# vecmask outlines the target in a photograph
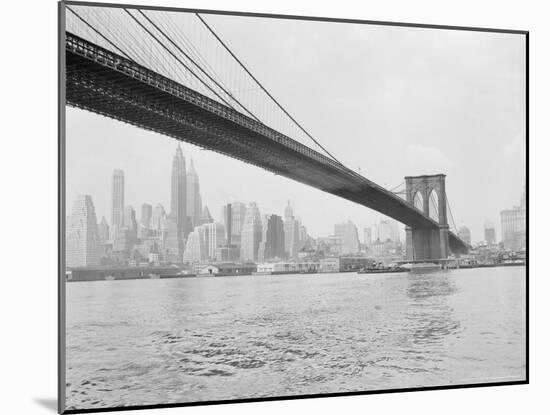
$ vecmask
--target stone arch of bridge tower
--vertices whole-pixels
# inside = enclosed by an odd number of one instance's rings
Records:
[[[407,201],[414,206],[419,208],[425,215],[431,217],[440,225],[447,226],[447,213],[445,189],[445,174],[438,174],[436,175],[410,176],[405,177]],[[429,205],[432,192],[437,196],[438,217],[432,217],[430,214],[430,210]],[[415,200],[420,193],[423,203],[422,207],[416,205]]]
[[[422,211],[423,211],[424,205],[424,199],[423,192],[419,189],[414,192],[414,195],[412,199],[413,201],[413,205],[418,209]]]
[[[433,187],[431,187],[428,191],[429,198],[428,209],[428,216],[432,219],[439,223],[440,219],[439,214],[439,198],[440,200],[438,189]]]
[[[425,216],[429,217],[438,224],[438,228],[429,227],[423,228],[413,228],[409,226],[405,227],[406,233],[406,254],[408,260],[424,261],[429,260],[440,260],[448,257],[449,251],[449,242],[448,235],[449,229],[447,221],[447,212],[445,186],[445,175],[441,174],[435,175],[409,176],[405,178],[406,189],[405,190],[407,202],[414,206],[424,213]],[[432,197],[437,206],[436,210],[433,205],[430,213],[430,202]],[[436,216],[434,211],[438,211]]]

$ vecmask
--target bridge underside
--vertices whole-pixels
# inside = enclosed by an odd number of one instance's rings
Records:
[[[438,229],[437,223],[397,196],[327,157],[228,107],[118,55],[70,34],[67,34],[66,61],[66,98],[69,105],[87,110],[214,151],[300,182],[375,210],[393,218],[413,228]],[[449,232],[449,244],[453,252],[464,252],[468,247],[455,235]]]

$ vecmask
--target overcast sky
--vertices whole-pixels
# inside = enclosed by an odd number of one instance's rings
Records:
[[[524,36],[474,32],[207,15],[206,19],[254,74],[293,115],[340,161],[382,186],[390,188],[402,182],[406,175],[443,173],[447,175],[447,192],[457,226],[466,225],[471,229],[473,242],[483,239],[483,226],[486,219],[494,222],[500,239],[499,211],[519,204],[525,180],[525,44]],[[138,213],[142,203],[169,205],[171,161],[177,145],[175,140],[84,111],[67,108],[67,201],[69,211],[76,194],[91,194],[99,219],[104,216],[110,221],[111,170],[124,169],[126,181],[126,204],[132,204]],[[351,219],[358,227],[362,239],[362,229],[381,217],[377,212],[229,158],[182,143],[187,162],[192,157],[199,176],[203,202],[218,221],[221,206],[229,201],[257,202],[262,213],[282,214],[288,199],[313,237],[331,235],[335,223]]]

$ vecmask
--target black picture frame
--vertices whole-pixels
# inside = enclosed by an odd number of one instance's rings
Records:
[[[319,398],[341,397],[350,396],[457,389],[529,384],[530,361],[529,350],[529,182],[529,31],[494,28],[427,24],[342,18],[260,13],[205,9],[153,6],[77,1],[59,1],[58,6],[58,161],[58,337],[58,413],[63,414],[107,412],[214,405]],[[69,410],[65,409],[65,345],[65,250],[66,202],[65,197],[66,161],[65,110],[66,106],[65,85],[65,7],[70,5],[109,8],[121,8],[173,12],[195,13],[215,15],[285,19],[293,20],[357,24],[400,27],[510,34],[525,36],[525,71],[526,75],[525,96],[525,109],[526,163],[525,167],[526,217],[526,249],[527,255],[525,279],[526,289],[526,334],[525,338],[526,358],[526,376],[524,380],[435,386],[394,389],[281,396],[162,404],[121,406],[105,408],[81,409]]]

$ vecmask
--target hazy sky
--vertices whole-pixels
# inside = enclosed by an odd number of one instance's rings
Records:
[[[486,219],[495,222],[500,239],[499,211],[519,204],[525,179],[525,41],[524,36],[456,31],[207,15],[206,19],[254,74],[293,115],[338,159],[380,185],[390,188],[402,182],[405,175],[443,173],[447,175],[447,192],[457,226],[464,224],[471,229],[473,242],[483,239],[483,225]],[[69,211],[76,194],[92,194],[98,217],[105,216],[110,221],[111,174],[114,168],[124,169],[126,181],[126,204],[132,204],[138,213],[142,203],[169,205],[171,161],[177,144],[175,140],[84,111],[67,108],[67,199]],[[350,219],[358,226],[362,239],[362,228],[370,225],[381,216],[377,212],[229,158],[182,143],[187,162],[192,157],[199,176],[203,201],[218,221],[221,206],[229,201],[257,202],[261,212],[282,214],[288,199],[313,237],[332,234],[335,223]]]

